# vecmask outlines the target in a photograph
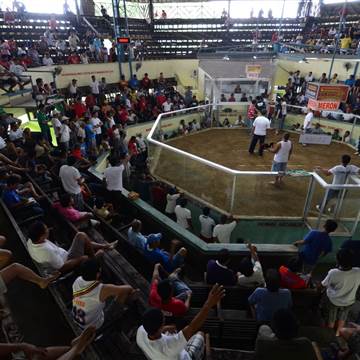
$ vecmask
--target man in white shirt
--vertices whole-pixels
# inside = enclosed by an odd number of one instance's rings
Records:
[[[205,242],[210,243],[212,242],[212,235],[214,226],[216,225],[214,219],[213,219],[209,216],[210,212],[210,210],[208,207],[204,207],[203,210],[203,215],[202,213],[199,217],[200,226],[201,224],[200,236]]]
[[[29,227],[29,239],[27,243],[28,251],[32,259],[39,264],[47,271],[53,272],[55,270],[64,273],[71,271],[78,266],[89,257],[100,256],[103,254],[103,250],[111,250],[116,246],[117,242],[110,244],[99,244],[91,241],[87,234],[80,232],[76,234],[68,251],[60,247],[48,240],[49,234],[49,228],[42,222],[36,222]]]
[[[204,323],[211,309],[220,302],[225,295],[223,287],[216,284],[209,293],[208,298],[204,305],[189,325],[177,333],[174,326],[164,326],[164,316],[160,309],[153,309],[147,310],[143,316],[142,326],[140,326],[137,332],[136,339],[137,344],[144,353],[148,359],[157,360],[195,360],[202,359],[204,352],[204,334],[198,331]]]
[[[311,82],[314,80],[314,77],[312,72],[309,72],[308,75],[305,76],[305,81],[306,83]]]
[[[131,157],[123,155],[122,158],[114,157],[109,160],[111,166],[104,170],[103,179],[107,192],[108,201],[112,203],[115,209],[118,209],[123,199],[122,190],[123,192],[123,174],[126,165]]]
[[[170,188],[166,197],[167,202],[165,210],[166,215],[172,219],[172,220],[176,221],[175,210],[177,200],[180,198],[181,194],[181,193],[178,192],[176,188]]]
[[[307,115],[305,117],[303,125],[303,129],[304,133],[306,133],[310,132],[313,118],[314,116],[314,110],[309,108],[308,111]]]
[[[78,94],[77,80],[76,79],[72,79],[71,83],[69,85],[69,94],[71,98],[76,98]]]
[[[262,267],[257,254],[257,247],[249,243],[248,248],[250,251],[250,258],[247,257],[242,259],[239,266],[240,271],[237,273],[238,285],[246,287],[256,288],[255,287],[263,286],[265,282]]]
[[[59,118],[61,117],[61,113],[55,109],[55,110],[52,111],[52,116],[51,120],[52,126],[53,127],[57,142],[58,147],[60,144],[60,130],[62,125],[60,120]]]
[[[94,131],[96,136],[96,142],[97,146],[100,146],[102,138],[102,128],[101,128],[103,125],[102,121],[99,119],[98,115],[98,111],[93,111],[92,116],[90,120],[90,122],[93,126]]]
[[[128,285],[105,284],[100,281],[101,273],[101,269],[99,263],[96,259],[89,259],[81,264],[80,271],[80,275],[74,282],[72,286],[73,291],[72,312],[74,320],[81,328],[85,328],[89,326],[94,326],[99,330],[106,320],[111,320],[105,318],[104,310],[106,301],[111,298],[115,298],[117,303],[124,304],[128,299],[139,292]]]
[[[251,142],[248,150],[250,154],[253,154],[258,141],[259,141],[260,145],[258,154],[261,156],[263,155],[264,146],[267,129],[270,129],[270,120],[264,115],[268,114],[266,109],[262,109],[261,112],[262,116],[259,116],[254,120],[252,128],[252,134],[253,134]]]
[[[186,229],[190,229],[192,227],[191,212],[190,210],[186,208],[187,203],[187,199],[182,197],[179,201],[179,205],[176,205],[175,210],[175,212],[177,223]]]
[[[95,76],[93,74],[91,77],[92,82],[91,80],[90,86],[92,95],[95,97],[97,104],[99,104],[99,100],[100,90],[99,82],[97,81]]]
[[[279,130],[283,130],[284,126],[284,124],[287,114],[287,106],[286,99],[283,97],[281,100],[281,113],[279,117],[279,125],[278,129],[276,133],[277,135],[279,132]]]
[[[62,119],[63,122],[60,129],[60,138],[59,140],[61,149],[67,152],[69,150],[70,134],[71,130],[68,125],[68,118],[64,116]]]
[[[23,130],[20,128],[18,123],[16,122],[14,123],[12,123],[10,127],[9,138],[10,141],[15,142],[16,142],[23,139]]]
[[[168,97],[165,102],[162,104],[163,112],[170,112],[172,108],[172,104],[170,99]]]
[[[351,249],[340,249],[337,254],[337,268],[331,269],[325,278],[321,283],[326,289],[327,326],[330,328],[334,329],[337,322],[336,336],[339,336],[340,329],[344,327],[350,308],[356,302],[356,294],[360,284],[360,268],[352,267],[354,254]]]
[[[62,165],[59,172],[59,176],[61,180],[64,190],[72,196],[74,200],[74,205],[76,209],[82,211],[84,206],[83,195],[82,197],[81,186],[84,180],[81,175],[77,168],[73,167],[77,161],[76,157],[70,156],[67,161],[67,165]]]
[[[52,66],[54,64],[52,58],[51,58],[49,53],[45,53],[44,57],[43,58],[43,65],[46,66]]]
[[[291,134],[285,133],[282,140],[273,147],[269,148],[270,152],[274,153],[274,157],[271,171],[278,173],[275,178],[274,185],[279,186],[282,184],[282,180],[285,175],[287,169],[287,165],[289,160],[292,153],[293,147],[292,143],[289,139]]]
[[[346,154],[342,156],[342,161],[341,165],[334,166],[333,168],[327,169],[319,167],[315,167],[315,171],[320,171],[326,176],[333,176],[332,185],[342,185],[346,184],[346,182],[349,176],[359,174],[360,168],[354,165],[350,165],[351,157]],[[321,207],[320,204],[316,205],[317,210],[325,210],[328,203],[333,199],[338,199],[341,194],[343,190],[330,188],[322,201]],[[332,212],[337,206],[333,206],[328,208],[328,212]]]
[[[234,229],[235,229],[237,223],[233,218],[231,214],[229,218],[225,215],[222,215],[220,219],[220,223],[214,227],[213,234],[213,238],[214,242],[221,243],[230,243],[231,234]]]

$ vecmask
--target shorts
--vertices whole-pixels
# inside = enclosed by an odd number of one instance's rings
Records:
[[[321,304],[323,316],[327,321],[329,323],[334,323],[337,321],[346,321],[348,317],[349,312],[352,305],[346,306],[337,306],[332,303],[326,294],[325,294],[322,299],[322,304]]]
[[[287,162],[279,162],[273,161],[272,166],[272,167],[271,171],[274,172],[286,172],[287,166]]]
[[[85,246],[84,239],[76,235],[74,238],[70,248],[68,251],[68,255],[67,258],[68,260],[73,259],[75,259],[85,255]]]
[[[350,350],[353,354],[359,354],[360,352],[360,333],[356,332],[353,334],[352,334],[348,341],[348,346]]]
[[[193,336],[188,341],[185,349],[189,355],[192,360],[202,360],[204,355],[205,344],[205,340],[203,336],[198,333]]]

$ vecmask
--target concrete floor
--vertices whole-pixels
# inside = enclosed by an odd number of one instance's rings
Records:
[[[353,153],[353,149],[344,144],[338,143],[332,143],[328,145],[313,145],[305,147],[298,143],[299,134],[290,134],[294,145],[294,150],[288,166],[291,176],[286,177],[285,184],[282,188],[277,188],[269,183],[275,179],[273,175],[256,175],[246,174],[236,177],[235,190],[235,200],[232,211],[235,215],[242,216],[301,217],[311,177],[306,176],[306,171],[312,171],[315,166],[331,167],[340,163],[341,155]],[[158,154],[152,170],[155,175],[173,184],[219,208],[229,212],[231,208],[231,196],[233,185],[233,175],[208,166],[165,149],[161,149]],[[247,129],[212,129],[169,140],[167,144],[229,168],[244,171],[270,171],[273,157],[273,153],[265,152],[263,157],[248,154],[248,148],[251,138]],[[351,217],[355,215],[360,195],[360,191],[353,191],[346,196],[345,212],[341,216]],[[320,202],[324,195],[324,190],[317,185],[311,206],[310,216],[316,217],[315,205]],[[272,132],[267,138],[267,143],[280,141],[281,136]],[[360,166],[360,157],[354,157],[353,164]],[[303,170],[303,176],[294,176]]]

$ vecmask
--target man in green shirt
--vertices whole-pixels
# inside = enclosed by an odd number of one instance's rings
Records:
[[[48,124],[49,120],[49,119],[46,113],[45,112],[45,108],[44,104],[40,104],[38,107],[38,111],[36,116],[40,129],[42,135],[45,141],[47,141],[50,145],[51,143],[51,139],[50,128]]]

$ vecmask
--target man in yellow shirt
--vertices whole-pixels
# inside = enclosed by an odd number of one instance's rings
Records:
[[[344,54],[346,54],[352,43],[352,40],[350,36],[346,35],[340,40],[340,48],[341,46],[340,52]]]

